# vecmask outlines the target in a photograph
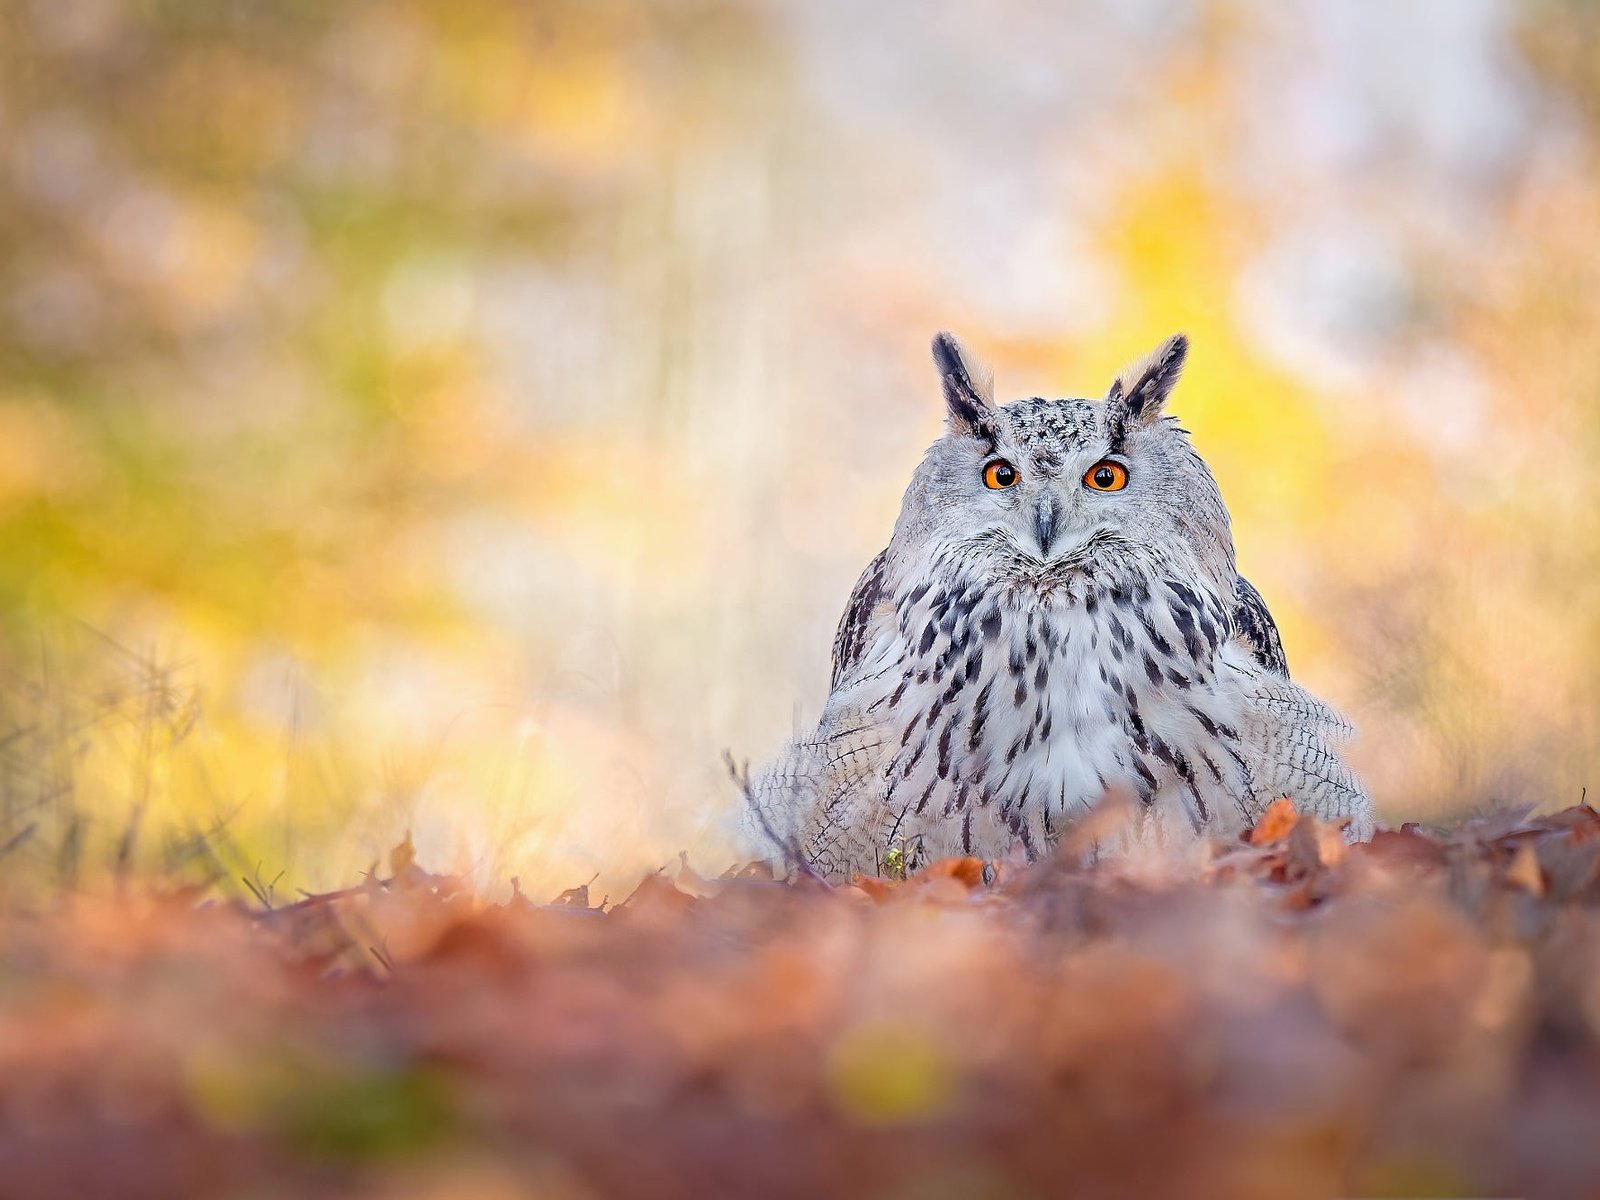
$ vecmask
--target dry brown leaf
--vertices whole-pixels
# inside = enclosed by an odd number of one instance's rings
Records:
[[[618,914],[665,916],[684,913],[693,908],[697,902],[694,897],[678,889],[668,877],[658,871],[645,877],[638,886],[615,910]]]
[[[1361,855],[1389,866],[1423,869],[1434,869],[1442,867],[1446,860],[1445,849],[1440,843],[1423,835],[1411,827],[1404,827],[1400,830],[1378,830],[1368,842],[1360,844],[1356,849]]]
[[[739,880],[774,881],[777,877],[772,862],[765,860],[754,860],[732,865],[719,876],[719,880]]]
[[[408,830],[403,840],[391,849],[389,859],[391,875],[399,876],[416,863],[416,851],[411,832]]]
[[[553,907],[565,907],[583,909],[591,908],[590,900],[589,885],[585,883],[564,890],[555,897],[549,904]]]

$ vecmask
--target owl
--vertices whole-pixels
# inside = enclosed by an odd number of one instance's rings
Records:
[[[746,789],[746,828],[756,842],[827,877],[905,869],[948,855],[1039,857],[1106,797],[1122,797],[1135,816],[1131,836],[1162,841],[1235,833],[1280,795],[1364,840],[1374,827],[1370,801],[1336,749],[1352,730],[1332,709],[1290,680],[1276,625],[1257,590],[1237,572],[1229,515],[1210,470],[1166,406],[1189,351],[1181,333],[1117,376],[1103,400],[1030,398],[996,406],[989,377],[949,333],[932,343],[948,424],[914,472],[889,544],[867,567],[850,597],[834,641],[831,691],[815,733],[795,739]]]

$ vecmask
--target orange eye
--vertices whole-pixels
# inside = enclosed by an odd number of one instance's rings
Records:
[[[1128,482],[1128,470],[1121,464],[1108,459],[1097,463],[1086,472],[1083,478],[1085,486],[1098,491],[1117,491],[1125,488]]]
[[[1020,473],[1009,461],[998,459],[989,463],[984,469],[983,478],[985,486],[993,490],[1004,490],[1015,486],[1020,480]]]

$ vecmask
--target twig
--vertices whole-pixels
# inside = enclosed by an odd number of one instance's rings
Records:
[[[5,842],[0,848],[0,859],[4,858],[32,837],[37,829],[37,822],[30,822]]]
[[[310,893],[302,890],[302,899],[271,910],[272,916],[304,909],[328,902],[370,893],[375,890],[387,889],[387,882],[369,878],[368,881],[358,885],[322,893]]]
[[[249,876],[241,875],[241,880],[244,884],[269,913],[275,911],[269,898],[266,894]]]

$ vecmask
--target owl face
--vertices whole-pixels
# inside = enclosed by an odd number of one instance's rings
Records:
[[[930,551],[953,550],[994,577],[1052,577],[1185,560],[1185,566],[1220,577],[1234,565],[1228,517],[1213,478],[1176,421],[1160,412],[1183,359],[1184,345],[1178,338],[1116,381],[1105,400],[1031,398],[995,408],[964,353],[952,340],[935,342],[935,357],[943,375],[950,420],[947,434],[931,447],[913,480],[902,515],[902,531]]]
[[[1153,481],[1129,458],[1126,447],[1113,454],[1097,404],[1086,400],[1020,400],[995,412],[992,437],[950,434],[942,470],[951,473],[961,526],[981,541],[994,540],[1000,548],[1034,557],[1043,563],[1080,557],[1095,540],[1112,536],[1129,522],[1130,510],[1148,497]]]

